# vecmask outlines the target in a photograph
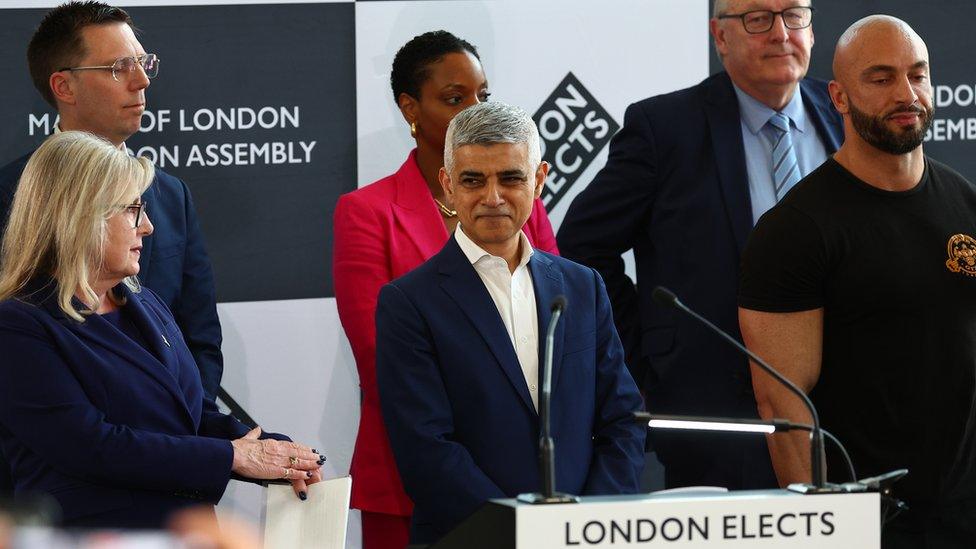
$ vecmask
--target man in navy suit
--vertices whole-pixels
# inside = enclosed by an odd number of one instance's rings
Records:
[[[145,91],[158,69],[158,60],[154,54],[147,54],[133,33],[133,22],[124,10],[96,2],[71,2],[51,10],[41,22],[28,47],[28,64],[34,84],[46,101],[59,111],[59,130],[84,130],[100,136],[123,148],[125,140],[138,131],[146,102]],[[145,239],[140,264],[140,279],[145,286],[154,290],[172,311],[201,374],[205,394],[212,400],[217,396],[222,373],[221,330],[217,314],[213,272],[188,188],[182,181],[157,169],[156,178],[143,198],[156,227],[156,233]],[[25,155],[0,169],[0,225],[5,225],[20,175],[30,155]],[[0,492],[12,489],[6,464],[0,455]]]
[[[842,142],[842,123],[829,100],[824,82],[804,78],[813,41],[810,0],[716,0],[710,29],[725,69],[691,88],[643,100],[628,107],[623,128],[612,141],[607,165],[573,202],[559,230],[558,245],[564,256],[595,268],[606,280],[615,318],[634,375],[644,390],[649,410],[655,413],[758,418],[747,359],[689,318],[652,302],[650,290],[659,284],[670,288],[686,303],[738,339],[736,300],[740,254],[755,221],[802,177],[820,165]],[[776,486],[764,438],[652,432],[652,444],[664,466],[668,487],[708,484],[740,489]],[[626,276],[621,254],[633,248],[636,264],[637,286]]]
[[[566,296],[569,305],[554,334],[552,383],[552,431],[555,442],[555,485],[558,490],[575,494],[636,493],[644,458],[645,427],[635,423],[632,414],[641,409],[641,397],[626,367],[602,278],[593,270],[534,249],[521,230],[541,192],[549,166],[542,160],[537,127],[523,110],[498,103],[480,103],[459,113],[449,125],[440,180],[460,222],[446,246],[422,266],[382,288],[377,311],[377,376],[384,419],[405,489],[415,505],[410,539],[417,544],[436,541],[490,499],[541,491],[538,455],[539,417],[537,412],[544,338],[555,296]]]

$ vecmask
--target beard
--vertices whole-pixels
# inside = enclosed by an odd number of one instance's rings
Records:
[[[849,103],[849,110],[853,126],[860,137],[869,144],[882,151],[894,155],[901,155],[909,153],[921,145],[927,132],[932,124],[934,108],[926,109],[916,105],[900,108],[878,116],[873,116],[856,108],[853,103]],[[920,125],[916,128],[891,129],[884,123],[891,115],[910,113],[918,114]]]

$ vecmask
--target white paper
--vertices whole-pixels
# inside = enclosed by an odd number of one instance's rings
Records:
[[[351,488],[351,477],[346,476],[321,482],[308,487],[307,500],[303,501],[297,497],[291,485],[269,485],[267,489],[267,507],[265,525],[265,549],[344,549]]]

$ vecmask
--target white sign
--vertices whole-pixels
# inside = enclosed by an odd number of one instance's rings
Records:
[[[673,547],[685,549],[722,547],[775,549],[786,548],[876,549],[880,547],[880,502],[878,494],[800,495],[778,491],[705,496],[655,497],[626,501],[618,499],[574,505],[519,505],[516,509],[516,546],[537,549],[608,547]]]

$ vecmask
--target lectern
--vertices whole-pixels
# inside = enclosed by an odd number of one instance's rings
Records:
[[[585,497],[576,505],[528,505],[511,498],[492,500],[429,549],[578,549],[598,547],[664,547],[680,549],[734,548],[769,549],[879,549],[881,527],[880,498],[878,493],[802,495],[784,489],[734,492],[688,492],[621,496]]]

